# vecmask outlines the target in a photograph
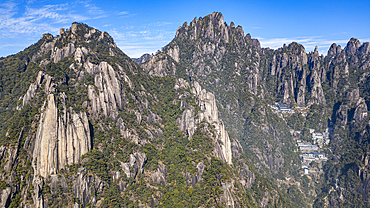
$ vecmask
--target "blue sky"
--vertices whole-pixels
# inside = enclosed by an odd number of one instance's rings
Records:
[[[57,36],[60,28],[70,28],[72,22],[83,22],[102,31],[106,31],[113,37],[119,48],[131,57],[138,57],[145,53],[154,53],[173,39],[177,28],[182,25],[185,21],[190,22],[196,17],[202,17],[215,11],[223,14],[224,20],[229,26],[231,21],[243,27],[245,34],[250,33],[252,37],[260,40],[262,47],[280,48],[284,43],[288,44],[294,41],[304,45],[307,52],[312,51],[317,44],[319,52],[325,54],[332,43],[340,44],[343,49],[351,37],[358,38],[362,42],[370,42],[370,0],[362,1],[321,0],[303,1],[252,1],[248,0],[240,1],[201,0],[195,1],[191,0],[185,1],[142,1],[138,0],[122,1],[60,1],[9,1],[5,0],[0,2],[0,57],[11,55],[23,50],[30,45],[38,41],[44,33],[50,33]]]

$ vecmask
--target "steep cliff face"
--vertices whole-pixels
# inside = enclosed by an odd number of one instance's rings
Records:
[[[64,168],[67,164],[71,165],[79,162],[82,155],[89,151],[91,148],[91,142],[89,125],[86,113],[82,112],[78,114],[75,112],[69,112],[65,109],[66,114],[58,116],[58,110],[55,103],[55,99],[53,94],[49,94],[47,97],[47,104],[43,113],[41,114],[36,135],[35,141],[29,141],[34,143],[33,156],[33,160],[36,175],[37,174],[47,178],[47,175],[56,174],[59,170]]]
[[[117,74],[109,64],[105,62],[101,62],[98,66],[89,63],[85,65],[87,72],[94,75],[94,85],[88,85],[88,96],[91,101],[91,113],[96,117],[98,117],[100,113],[103,113],[105,117],[111,117],[112,119],[116,119],[118,115],[118,109],[123,110],[123,99],[125,96],[121,89],[121,83],[117,78]]]
[[[194,108],[189,108],[185,110],[182,115],[182,118],[179,122],[179,127],[181,131],[185,132],[189,135],[189,139],[191,139],[197,126],[204,120],[213,126],[216,131],[216,133],[214,140],[216,148],[215,149],[215,155],[225,162],[231,165],[232,163],[231,143],[228,134],[222,121],[218,119],[218,112],[216,104],[214,95],[204,89],[202,90],[198,82],[195,81],[191,90],[192,94],[196,97],[198,106],[200,106],[200,111],[195,116]],[[179,78],[178,82],[181,83],[187,82],[184,80]],[[218,152],[217,146],[221,146],[221,151],[222,152]],[[182,86],[189,86],[189,84],[187,83],[186,84],[182,84]],[[221,145],[218,143],[220,140]]]

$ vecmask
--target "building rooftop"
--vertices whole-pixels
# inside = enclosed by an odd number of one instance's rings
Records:
[[[282,105],[277,106],[279,107],[279,110],[290,110],[290,108],[289,107]]]

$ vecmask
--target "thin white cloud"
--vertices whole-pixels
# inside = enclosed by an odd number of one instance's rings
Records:
[[[126,18],[135,16],[137,14],[131,14],[130,12],[126,11],[119,11],[121,12],[116,12],[116,16],[117,15],[123,18]]]
[[[87,10],[88,14],[92,15],[92,19],[99,19],[105,17],[107,17],[108,16],[106,12],[100,8],[93,4],[86,3],[84,6],[88,9]]]
[[[89,19],[90,19],[90,18],[86,16],[81,14],[76,14],[71,12],[67,15],[69,18],[69,22],[80,22],[85,21]]]
[[[64,16],[58,13],[57,11],[66,10],[66,4],[52,5],[46,5],[40,8],[32,8],[28,6],[25,7],[25,11],[22,15],[18,13],[18,5],[12,2],[6,2],[0,6],[0,31],[2,35],[0,37],[10,37],[14,35],[14,33],[19,34],[25,34],[45,32],[55,32],[57,29],[49,24],[48,24],[46,20],[52,21],[55,23],[63,23],[69,20]]]
[[[47,32],[50,33],[57,33],[60,27],[60,24],[64,24],[74,22],[80,22],[92,19],[107,17],[107,13],[95,5],[87,2],[81,2],[70,4],[64,4],[44,5],[41,7],[36,7],[29,2],[27,5],[21,5],[10,1],[0,4],[0,38],[5,38],[3,37],[11,38],[15,35],[24,34],[38,34]],[[72,9],[79,7],[79,10],[76,11]],[[86,8],[81,11],[81,5]],[[20,12],[24,7],[24,13]]]
[[[122,11],[117,14],[119,15],[128,15],[130,13],[127,11]]]
[[[150,24],[152,26],[157,26],[158,27],[166,25],[173,24],[170,22],[158,22]]]

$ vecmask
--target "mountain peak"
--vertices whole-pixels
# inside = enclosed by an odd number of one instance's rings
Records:
[[[351,38],[347,44],[347,45],[345,49],[346,52],[350,54],[353,54],[360,48],[361,44],[359,40],[355,38]]]
[[[259,40],[251,39],[250,35],[245,36],[242,28],[239,24],[236,28],[234,22],[231,22],[229,27],[223,19],[222,13],[218,12],[214,12],[211,14],[207,15],[204,17],[194,18],[192,22],[189,25],[186,21],[181,27],[179,27],[176,32],[175,39],[179,40],[182,39],[196,40],[200,39],[220,43],[221,41],[226,43],[233,42],[237,42],[243,44],[248,41],[258,48],[260,48]]]

